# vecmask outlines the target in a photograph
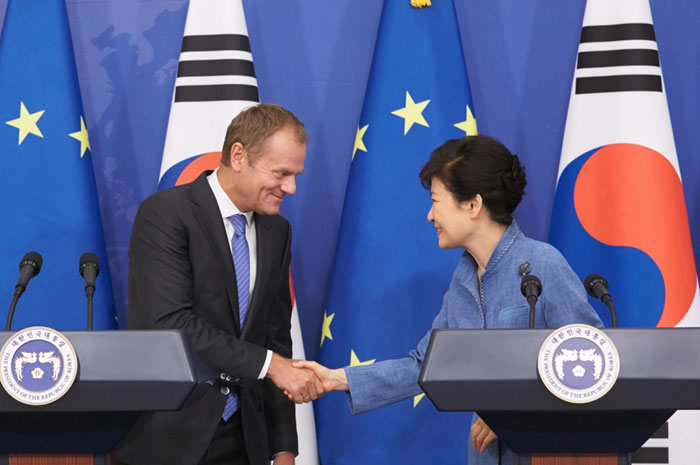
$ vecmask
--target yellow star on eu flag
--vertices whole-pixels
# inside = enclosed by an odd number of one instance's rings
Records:
[[[476,119],[474,117],[469,106],[466,106],[466,120],[453,125],[461,130],[465,131],[465,136],[471,136],[478,135]]]
[[[354,159],[357,149],[367,152],[367,150],[362,139],[369,126],[370,125],[366,125],[361,128],[358,127],[356,135],[355,142],[352,155],[352,159]]]
[[[18,145],[21,145],[28,134],[32,134],[43,138],[43,136],[37,125],[37,121],[41,118],[45,110],[43,110],[33,113],[29,113],[29,112],[22,101],[20,104],[20,114],[19,118],[5,122],[9,125],[19,129],[19,134]]]
[[[335,314],[328,316],[326,311],[324,311],[324,317],[322,327],[322,335],[320,345],[322,346],[325,338],[327,337],[331,340],[333,340],[332,334],[330,330],[330,325],[333,319]]]
[[[418,404],[425,396],[424,392],[415,396],[414,395],[413,405],[414,409]]]
[[[369,365],[374,363],[376,359],[372,359],[367,361],[361,362],[355,353],[351,348],[351,353],[350,366]]]
[[[430,101],[429,99],[421,102],[415,103],[407,90],[406,92],[405,107],[391,112],[395,115],[404,118],[404,136],[409,131],[413,124],[420,124],[426,127],[430,127],[422,114],[423,110],[426,108]]]
[[[81,151],[80,156],[83,157],[86,150],[90,150],[90,146],[87,129],[86,129],[84,121],[82,115],[80,118],[80,123],[81,127],[80,131],[75,132],[69,134],[69,136],[79,141],[81,145]]]

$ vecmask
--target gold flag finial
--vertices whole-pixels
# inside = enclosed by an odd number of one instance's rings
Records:
[[[421,8],[429,6],[431,6],[431,1],[429,0],[411,0],[411,5],[415,8]]]

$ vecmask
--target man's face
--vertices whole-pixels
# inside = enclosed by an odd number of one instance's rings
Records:
[[[254,211],[259,213],[272,215],[280,213],[280,206],[285,195],[293,195],[296,190],[295,177],[303,171],[306,151],[305,144],[298,141],[293,130],[286,126],[278,130],[256,148],[251,161],[251,153],[247,149],[239,165],[240,181],[236,187],[237,194],[235,202],[240,211]]]

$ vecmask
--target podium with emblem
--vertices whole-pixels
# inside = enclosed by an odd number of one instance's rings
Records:
[[[630,463],[630,454],[639,449],[677,409],[700,409],[700,328],[608,329],[602,330],[583,325],[573,325],[558,329],[438,330],[433,332],[418,384],[440,411],[475,411],[516,455],[516,465],[626,465]]]
[[[0,378],[4,389],[0,391],[0,462],[12,465],[108,464],[108,456],[143,413],[155,411],[176,411],[197,396],[204,383],[213,376],[197,357],[183,332],[177,331],[58,331],[49,328],[35,327],[13,332],[0,332]]]

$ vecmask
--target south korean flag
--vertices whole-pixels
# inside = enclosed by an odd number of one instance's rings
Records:
[[[245,19],[241,0],[192,0],[189,5],[170,114],[159,180],[159,190],[192,181],[205,169],[213,169],[218,165],[227,126],[240,111],[259,102],[258,89]]]
[[[679,164],[672,130],[660,57],[648,0],[587,0],[566,123],[550,230],[549,241],[558,248],[581,278],[592,271],[603,274],[614,288],[617,316],[621,326],[642,327],[700,326],[700,296]],[[700,415],[695,411],[679,411],[631,459],[634,464],[666,463],[677,465],[694,464],[700,454]],[[599,313],[607,324],[607,309],[598,307]]]

